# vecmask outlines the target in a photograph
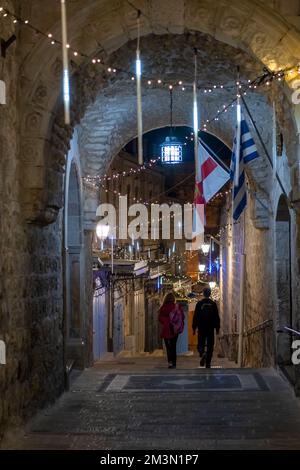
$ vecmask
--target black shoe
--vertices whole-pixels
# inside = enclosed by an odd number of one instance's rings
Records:
[[[200,366],[202,366],[202,368],[205,364],[206,360],[206,353],[204,353],[200,361]]]
[[[206,364],[206,368],[211,368],[211,365],[210,364]]]
[[[173,365],[169,365],[168,368],[171,369],[175,369],[176,367],[176,365],[172,364]]]

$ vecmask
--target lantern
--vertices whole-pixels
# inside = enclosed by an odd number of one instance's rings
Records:
[[[182,162],[182,150],[183,146],[181,142],[173,135],[173,96],[172,92],[173,88],[170,84],[170,136],[166,137],[165,142],[160,145],[161,149],[161,162],[165,164],[176,164]]]

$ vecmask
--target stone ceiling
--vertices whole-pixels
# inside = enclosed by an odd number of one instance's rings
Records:
[[[42,210],[41,205],[56,208],[62,204],[59,189],[64,169],[65,156],[68,150],[73,129],[78,126],[84,173],[101,173],[119,149],[136,135],[135,88],[122,73],[114,79],[109,79],[90,65],[90,61],[83,61],[73,58],[73,88],[76,92],[73,98],[72,127],[66,128],[63,124],[60,111],[61,81],[61,50],[27,28],[22,28],[19,32],[20,38],[18,52],[21,66],[20,81],[20,104],[23,116],[21,125],[22,143],[21,153],[26,152],[26,158],[21,156],[29,168],[25,170],[24,190],[33,190],[35,211]],[[134,5],[142,10],[146,16],[142,16],[142,51],[145,70],[150,76],[170,80],[192,80],[193,45],[199,48],[199,83],[207,84],[214,83],[232,83],[236,75],[236,66],[240,64],[242,78],[252,78],[260,73],[264,64],[277,69],[295,65],[300,61],[300,35],[295,26],[263,3],[257,0],[134,0]],[[68,0],[68,19],[69,41],[74,49],[78,48],[92,58],[97,54],[121,67],[133,67],[135,46],[137,12],[124,0]],[[30,18],[35,25],[44,31],[49,31],[56,37],[60,38],[60,8],[53,8],[52,2],[34,0],[19,3],[21,16]],[[144,131],[169,124],[169,98],[167,90],[151,89],[144,93]],[[234,96],[234,89],[229,89],[207,98],[200,94],[199,98],[202,117],[209,117]],[[191,125],[191,92],[178,95],[174,92],[175,121],[177,125]],[[266,128],[265,123],[270,121],[270,110],[261,94],[249,98],[249,104],[253,111],[260,110],[258,124],[269,142],[271,128]],[[230,145],[234,127],[234,115],[231,111],[228,119],[215,122],[211,130]],[[290,123],[290,110],[286,104],[280,103],[286,113],[287,128],[291,134],[295,130]],[[37,168],[45,181],[43,188],[40,179],[32,188],[32,173]],[[30,214],[33,197],[29,197],[30,205],[25,212],[28,219],[32,220],[37,216]],[[46,189],[47,194],[41,194]]]
[[[199,90],[199,106],[202,123],[216,115],[218,111],[233,100],[236,95],[235,83],[237,75],[237,67],[240,66],[240,77],[243,82],[256,77],[262,73],[262,65],[256,62],[245,53],[201,33],[189,35],[158,36],[152,35],[142,39],[141,44],[144,77],[156,80],[160,78],[175,83],[181,80],[189,85],[183,92],[179,86],[173,90],[173,124],[192,126],[192,85],[194,70],[194,47],[198,48],[198,86],[211,88],[214,92],[205,94],[203,90]],[[103,75],[96,76],[94,67],[83,68],[78,78],[83,90],[82,96],[94,89],[94,95],[80,122],[79,131],[82,162],[85,173],[94,174],[105,170],[110,161],[122,147],[136,136],[136,86],[126,74],[119,73],[111,79],[103,81]],[[145,132],[157,128],[170,125],[170,99],[168,87],[143,85],[143,123]],[[235,123],[235,109],[230,109],[227,113],[223,113],[219,120],[208,126],[208,130],[214,132],[231,147]],[[116,68],[134,71],[136,41],[131,41],[110,56],[110,63]],[[266,100],[260,92],[251,92],[247,98],[254,113],[260,107],[258,123],[268,142],[270,129],[263,125],[265,120],[263,112],[270,112]],[[223,90],[214,90],[213,84],[225,86]]]

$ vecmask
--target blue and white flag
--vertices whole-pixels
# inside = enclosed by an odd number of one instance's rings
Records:
[[[232,156],[230,178],[233,183],[233,220],[238,220],[247,204],[247,192],[244,165],[259,157],[255,143],[250,133],[248,125],[244,117],[243,113],[241,113],[241,121],[240,126],[237,126],[237,132],[240,127],[240,139],[235,138]],[[237,140],[240,140],[240,148],[237,150]],[[239,154],[239,160],[237,165],[237,154]]]

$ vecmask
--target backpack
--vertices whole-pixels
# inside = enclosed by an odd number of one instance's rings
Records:
[[[171,311],[169,315],[170,317],[170,326],[171,332],[175,335],[182,333],[184,329],[184,318],[182,313],[178,305],[176,303],[174,310]]]

